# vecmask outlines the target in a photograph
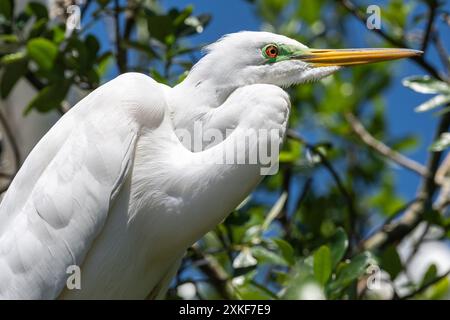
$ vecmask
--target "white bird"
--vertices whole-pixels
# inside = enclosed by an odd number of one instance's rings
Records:
[[[252,190],[260,181],[262,164],[223,163],[228,153],[238,146],[248,160],[259,151],[255,143],[241,144],[246,129],[276,131],[275,144],[280,145],[284,136],[290,105],[288,94],[280,88],[321,78],[334,72],[341,66],[413,56],[421,52],[404,49],[334,50],[314,50],[284,36],[263,32],[241,32],[226,36],[207,48],[207,54],[197,63],[183,82],[173,88],[158,83],[148,76],[136,73],[124,74],[98,88],[77,104],[59,120],[34,148],[15,177],[0,206],[0,297],[9,299],[96,298],[155,298],[163,296],[187,248],[224,219]],[[215,129],[221,132],[232,129],[223,141],[207,141],[197,150],[181,139],[180,130],[190,133],[196,138],[195,123],[200,123],[204,129]],[[67,267],[77,265],[81,270],[81,289],[70,290],[66,287]]]

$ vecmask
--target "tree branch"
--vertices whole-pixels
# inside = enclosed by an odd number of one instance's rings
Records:
[[[197,266],[210,280],[210,283],[215,287],[218,292],[223,298],[228,300],[232,299],[227,284],[227,277],[223,270],[220,270],[212,264],[209,258],[200,250],[194,245],[189,250],[192,255],[192,259],[198,261],[202,261],[202,263]]]
[[[433,28],[433,24],[435,19],[436,9],[436,2],[432,1],[428,2],[429,6],[428,20],[426,25],[425,34],[423,38],[421,50],[425,52],[428,46],[430,38]]]
[[[439,36],[437,32],[434,32],[432,38],[436,48],[441,61],[446,71],[447,75],[448,76],[450,72],[450,64],[449,55]]]
[[[417,56],[410,58],[414,61],[419,65],[431,75],[437,79],[448,82],[450,80],[446,76],[442,75],[431,65],[425,60],[423,56]],[[340,2],[343,7],[361,22],[365,25],[366,18],[350,0],[335,0]],[[410,48],[403,40],[397,39],[393,37],[387,33],[382,29],[374,29],[370,30],[378,34],[386,40],[392,44],[396,46],[406,48]]]
[[[441,189],[433,206],[434,209],[440,211],[444,210],[449,203],[450,199],[450,153],[448,153],[446,157],[442,162],[436,173],[435,178],[436,182],[441,185]]]
[[[351,113],[347,111],[344,115],[347,121],[350,125],[352,129],[364,143],[377,152],[396,163],[405,168],[409,170],[422,176],[427,176],[428,172],[425,166],[413,160],[408,158],[397,151],[393,150],[382,142],[373,137],[365,128],[361,122]]]
[[[442,156],[442,152],[432,152],[429,157],[426,167],[428,175],[424,177],[418,191],[418,201],[411,205],[400,220],[389,224],[361,243],[360,248],[369,249],[383,247],[387,244],[399,241],[411,231],[420,223],[422,214],[426,210],[431,209],[431,202],[437,188],[434,177],[439,165]],[[432,76],[442,81],[450,81],[447,77],[442,75],[421,56],[411,58]],[[360,22],[365,23],[366,18],[350,0],[336,0],[348,11],[357,18]],[[404,41],[393,37],[381,29],[372,30],[377,33],[387,41],[394,45],[407,48],[408,47]],[[435,134],[435,141],[442,133],[447,131],[450,124],[450,114],[446,113],[441,119]]]
[[[126,51],[123,50],[121,42],[120,21],[120,13],[119,0],[114,0],[114,10],[113,14],[114,18],[115,36],[116,52],[116,58],[117,66],[119,70],[120,73],[125,73],[126,71]]]
[[[87,0],[85,4],[81,10],[80,15],[80,16],[82,20],[84,16],[88,9],[91,4],[91,0]]]
[[[14,173],[10,175],[9,176],[9,182],[4,186],[0,189],[0,194],[1,194],[7,190],[9,186],[20,167],[20,163],[21,159],[20,151],[14,136],[6,118],[5,118],[2,110],[0,110],[0,122],[3,128],[5,135],[11,146],[14,160]],[[1,173],[4,178],[8,175]]]
[[[355,209],[354,202],[352,195],[348,192],[341,179],[339,175],[327,158],[317,147],[307,142],[298,134],[292,129],[287,129],[287,136],[292,139],[301,143],[304,145],[320,158],[321,163],[325,167],[332,177],[339,191],[343,196],[346,202],[349,214],[349,235],[355,235],[355,225],[357,214]]]
[[[398,298],[401,300],[406,300],[412,298],[418,294],[419,294],[423,292],[432,286],[450,275],[450,270],[438,277],[423,285],[411,293],[402,297]]]
[[[442,152],[431,152],[427,165],[428,176],[424,177],[418,191],[417,201],[412,204],[405,212],[401,219],[398,220],[383,226],[383,228],[362,242],[359,247],[363,249],[367,249],[382,248],[391,243],[399,242],[421,222],[423,212],[432,208],[432,204],[431,202],[437,189],[437,185],[434,178],[442,156]],[[435,134],[435,141],[443,132],[447,131],[450,125],[450,113],[446,113],[441,120]]]

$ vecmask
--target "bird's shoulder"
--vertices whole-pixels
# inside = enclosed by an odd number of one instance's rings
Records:
[[[129,72],[121,75],[112,80],[105,85],[105,91],[108,91],[112,99],[128,112],[140,125],[150,127],[158,126],[161,122],[167,109],[167,104],[166,93],[169,87],[156,81],[152,78],[144,74],[133,72]]]
[[[131,73],[119,76],[95,90],[78,103],[52,127],[31,152],[14,179],[0,206],[0,297],[27,297],[32,298],[55,297],[64,285],[66,267],[71,264],[81,264],[94,239],[100,232],[108,216],[108,212],[130,171],[139,131],[142,127],[158,127],[164,118],[166,106],[162,85],[142,74]],[[18,252],[27,252],[32,249],[33,254],[17,256]],[[52,266],[59,265],[57,276]]]

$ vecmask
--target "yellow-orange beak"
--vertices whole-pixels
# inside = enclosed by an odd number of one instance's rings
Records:
[[[315,67],[334,66],[347,66],[371,63],[418,56],[424,53],[421,51],[410,49],[384,48],[365,48],[363,49],[310,49],[294,57],[295,58],[310,63]]]

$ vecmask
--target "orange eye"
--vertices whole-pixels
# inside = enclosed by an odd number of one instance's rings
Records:
[[[265,53],[268,58],[276,58],[278,55],[278,47],[274,45],[270,45],[265,48]]]

